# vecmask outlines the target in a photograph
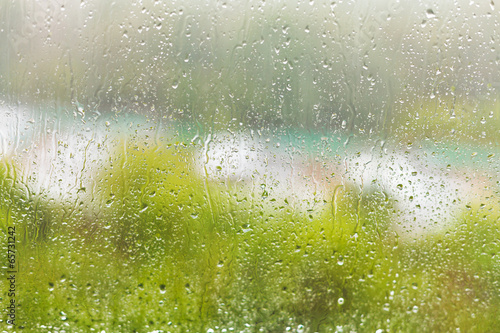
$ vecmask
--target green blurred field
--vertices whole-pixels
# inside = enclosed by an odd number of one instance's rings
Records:
[[[403,241],[389,228],[388,215],[391,204],[374,195],[360,193],[354,188],[342,188],[335,199],[335,214],[330,201],[311,212],[296,211],[286,201],[267,204],[262,201],[274,199],[237,191],[197,176],[191,167],[196,144],[180,142],[153,147],[133,142],[96,175],[100,180],[90,202],[85,193],[71,205],[48,201],[29,193],[16,178],[13,166],[6,162],[1,170],[1,195],[2,248],[6,243],[6,227],[13,224],[17,227],[20,270],[18,277],[18,326],[11,331],[44,332],[154,332],[376,332],[446,332],[450,331],[481,332],[495,331],[500,324],[498,313],[500,309],[498,252],[500,248],[498,206],[491,205],[472,207],[459,219],[453,231],[415,241]]]

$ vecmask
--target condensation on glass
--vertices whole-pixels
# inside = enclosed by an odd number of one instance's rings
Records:
[[[16,291],[13,296],[10,280],[1,279],[2,329],[35,331],[176,332],[289,332],[494,331],[500,326],[499,265],[500,188],[499,11],[494,1],[191,1],[4,1],[0,1],[0,195],[1,247],[6,256],[15,248]],[[7,307],[13,299],[16,305],[14,324]],[[11,262],[3,260],[2,268],[7,274]],[[15,247],[9,240],[15,227]]]

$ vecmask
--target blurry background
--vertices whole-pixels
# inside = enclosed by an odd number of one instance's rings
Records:
[[[212,179],[219,173],[241,178],[244,169],[248,176],[257,169],[260,186],[267,171],[289,192],[295,178],[312,178],[313,186],[301,199],[307,199],[322,191],[327,198],[335,187],[350,179],[361,188],[385,176],[378,188],[392,196],[402,192],[397,187],[406,186],[412,174],[402,168],[413,168],[431,182],[409,185],[402,200],[417,196],[446,197],[450,204],[471,193],[466,188],[470,179],[478,192],[498,191],[498,152],[500,133],[498,91],[499,56],[496,50],[499,14],[493,2],[425,2],[413,4],[396,1],[344,2],[191,2],[128,1],[112,2],[2,2],[0,85],[2,115],[6,120],[2,126],[2,154],[20,161],[25,179],[32,178],[34,193],[53,192],[59,186],[59,196],[84,187],[84,178],[95,179],[96,170],[121,149],[112,141],[139,133],[156,142],[161,136],[180,137],[198,145],[198,156],[191,163],[201,176]],[[285,165],[269,167],[264,163],[270,154]],[[249,160],[247,153],[260,142],[266,145]],[[334,185],[324,177],[333,173],[338,177]],[[434,210],[432,198],[423,211]],[[462,184],[443,189],[449,182]],[[439,179],[430,191],[433,176]],[[233,160],[238,149],[241,161]]]
[[[175,331],[206,331],[226,327],[251,331],[330,331],[374,329],[487,330],[498,324],[498,251],[500,142],[500,95],[499,10],[493,1],[210,1],[0,1],[0,136],[2,229],[17,223],[22,234],[26,266],[25,325],[40,329],[70,321],[72,329],[105,328],[144,331],[169,327]],[[141,296],[127,304],[102,302],[96,313],[78,311],[78,304],[130,292],[152,294],[143,275],[154,276],[151,286],[168,310],[147,310],[160,320],[135,318],[130,310],[144,305]],[[83,274],[80,261],[113,273],[116,285],[106,276]],[[61,280],[59,295],[76,293],[68,311],[54,293],[54,280]],[[41,262],[50,267],[43,293],[33,279],[41,275]],[[444,306],[451,314],[444,319],[432,309]],[[122,266],[108,267],[123,262],[132,272],[126,281]],[[254,277],[262,278],[262,285],[254,286]],[[367,275],[377,281],[366,286]],[[269,309],[259,309],[260,303],[269,303]],[[461,310],[477,314],[465,318]],[[99,252],[101,263],[91,262]],[[284,262],[288,269],[275,268]]]
[[[496,105],[499,85],[497,40],[499,15],[493,3],[468,1],[447,3],[429,1],[416,4],[392,1],[348,2],[239,2],[231,3],[206,1],[181,2],[130,1],[110,2],[98,1],[66,2],[62,1],[18,2],[2,1],[1,54],[2,99],[9,104],[45,105],[65,114],[81,108],[87,119],[124,112],[191,122],[204,132],[214,129],[255,128],[304,128],[353,135],[361,134],[385,138],[391,135],[419,135],[419,139],[429,136],[495,142],[494,117],[499,117]],[[424,131],[423,124],[431,127],[429,132]]]

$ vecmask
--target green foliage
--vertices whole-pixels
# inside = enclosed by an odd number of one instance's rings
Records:
[[[43,197],[32,193],[29,188],[20,178],[15,164],[10,159],[6,158],[0,162],[0,227],[4,234],[7,232],[9,226],[15,226],[17,230],[18,240],[30,244],[45,240],[50,231],[50,220],[48,216],[46,201]]]
[[[439,96],[432,98],[424,98],[408,103],[403,104],[398,117],[397,116],[395,135],[410,142],[420,141],[427,138],[439,141],[464,142],[462,143],[479,142],[490,144],[498,144],[498,140],[500,132],[499,120],[500,118],[500,107],[498,102],[489,102],[479,100],[475,101],[470,98],[461,98],[454,96]]]
[[[193,241],[192,236],[200,233],[200,224],[197,219],[211,221],[210,202],[210,194],[203,181],[195,178],[190,167],[193,156],[193,148],[183,142],[170,145],[153,147],[146,144],[125,145],[123,153],[119,154],[104,168],[96,191],[99,195],[99,199],[96,203],[96,209],[103,211],[99,221],[106,226],[115,237],[116,246],[123,252],[150,254],[163,249],[170,253],[177,252],[182,253],[189,252]]]
[[[209,329],[278,332],[290,327],[294,331],[320,332],[337,330],[374,331],[380,329],[394,331],[492,331],[499,325],[496,314],[500,308],[496,288],[500,276],[498,264],[498,205],[493,196],[487,204],[473,204],[467,214],[460,218],[454,231],[440,236],[427,237],[418,242],[402,242],[392,229],[389,220],[392,203],[377,193],[362,193],[357,188],[337,187],[333,198],[308,211],[296,210],[286,203],[262,203],[273,199],[235,191],[226,185],[212,183],[194,171],[194,144],[182,142],[165,142],[155,145],[137,140],[116,145],[123,148],[102,168],[88,212],[71,211],[65,215],[51,214],[49,238],[35,244],[28,242],[19,251],[24,274],[19,274],[19,324],[27,330],[86,332],[90,330],[145,332],[156,330],[175,332],[205,332]],[[48,212],[69,208],[40,201]],[[19,215],[16,224],[31,224]]]

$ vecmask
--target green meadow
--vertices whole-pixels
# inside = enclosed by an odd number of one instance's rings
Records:
[[[130,139],[119,152],[95,176],[98,181],[93,189],[82,189],[72,203],[62,203],[36,195],[17,177],[15,164],[6,162],[1,167],[1,205],[2,249],[6,252],[7,226],[16,227],[18,275],[16,327],[10,331],[63,332],[355,332],[395,331],[444,332],[450,331],[481,332],[494,331],[500,324],[499,267],[500,234],[499,205],[494,200],[471,206],[456,220],[456,226],[450,231],[413,239],[403,238],[391,228],[389,214],[394,203],[376,193],[363,193],[354,187],[335,188],[335,195],[308,210],[296,209],[290,200],[242,190],[235,184],[215,182],[194,172],[193,161],[197,144],[189,141],[163,142],[155,147]],[[2,299],[7,299],[7,284],[2,280]]]

